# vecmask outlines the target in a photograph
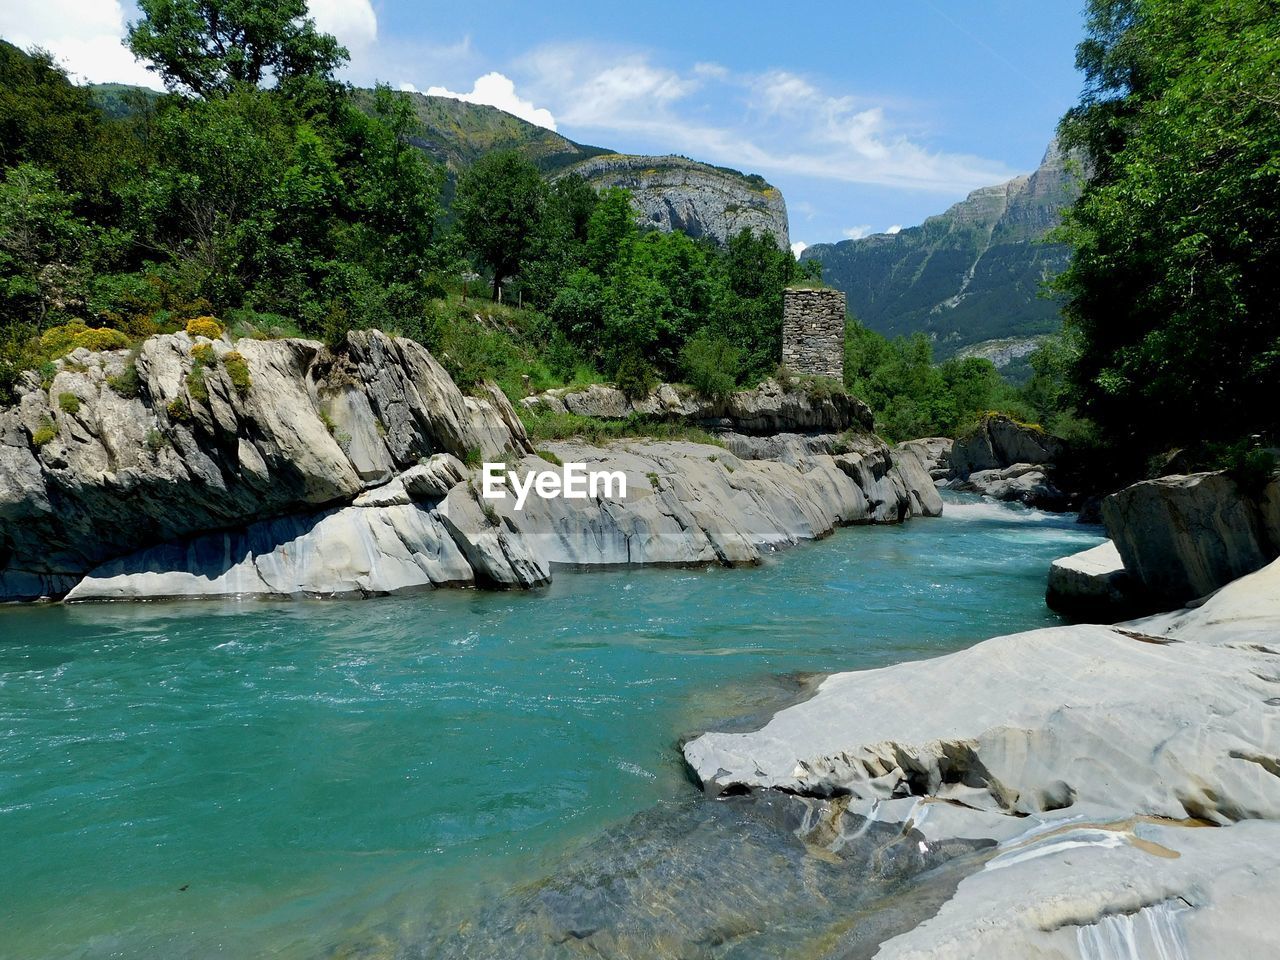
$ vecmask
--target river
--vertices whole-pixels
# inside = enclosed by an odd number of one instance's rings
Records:
[[[1049,560],[1100,542],[1100,530],[1039,512],[951,497],[944,517],[892,527],[854,528],[773,556],[756,569],[648,569],[558,574],[550,589],[527,593],[448,591],[355,602],[210,602],[0,608],[0,956],[18,958],[342,956],[352,944],[400,944],[439,918],[474,915],[628,818],[674,803],[702,803],[680,765],[679,738],[794,697],[797,677],[939,655],[990,636],[1059,622],[1042,602]]]

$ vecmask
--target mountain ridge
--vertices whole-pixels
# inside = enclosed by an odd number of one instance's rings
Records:
[[[1058,304],[1041,296],[1044,282],[1067,265],[1068,247],[1043,240],[1060,221],[1061,213],[1080,193],[1071,158],[1061,151],[1056,141],[1051,142],[1037,170],[1002,183],[974,190],[963,200],[916,226],[893,233],[807,247],[800,258],[822,262],[824,279],[847,294],[850,311],[868,327],[891,337],[922,331],[932,339],[938,356],[950,356],[966,348],[996,340],[1052,334],[1061,322]]]

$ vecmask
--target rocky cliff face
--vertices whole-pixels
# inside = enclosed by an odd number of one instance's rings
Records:
[[[755,562],[768,550],[824,535],[839,524],[893,522],[942,510],[929,478],[864,429],[852,430],[838,450],[785,443],[787,460],[744,459],[719,446],[629,441],[598,449],[570,443],[548,445],[557,458],[624,472],[628,490],[583,501],[533,498],[524,510],[479,497],[477,472],[461,461],[504,461],[521,475],[553,468],[533,453],[519,417],[496,387],[465,397],[423,346],[368,330],[351,334],[341,351],[307,340],[225,342],[179,334],[153,337],[137,353],[78,351],[60,362],[47,384],[31,373],[20,386],[20,403],[0,411],[0,599],[274,595],[357,596],[455,584],[528,587],[548,582],[554,564]],[[740,401],[742,423],[766,430],[773,424],[855,423],[851,413],[775,389]]]
[[[564,171],[581,175],[597,188],[622,187],[631,191],[639,222],[667,231],[679,230],[693,237],[711,237],[722,242],[744,229],[771,233],[782,248],[790,247],[786,205],[780,192],[761,178],[675,156],[656,157],[606,154],[580,162]]]
[[[1042,281],[1066,266],[1067,248],[1040,242],[1059,221],[1061,212],[1078,194],[1078,186],[1063,154],[1053,143],[1035,173],[977,191],[942,214],[892,235],[882,234],[835,244],[816,244],[805,249],[801,259],[818,259],[824,266],[824,279],[847,294],[850,311],[869,327],[891,337],[923,330],[936,341],[938,355],[947,356],[966,346],[1003,338],[1026,338],[1055,331],[1061,321],[1056,304],[1039,297]]]

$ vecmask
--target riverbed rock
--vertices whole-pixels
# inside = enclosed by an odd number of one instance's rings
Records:
[[[973,472],[1006,468],[1018,464],[1052,465],[1058,462],[1065,452],[1065,444],[1039,427],[1020,423],[1004,415],[990,415],[983,418],[975,429],[956,441],[950,453],[950,465],[954,476],[965,479]]]
[[[906,441],[895,445],[896,451],[913,454],[934,481],[947,479],[951,475],[950,458],[954,443],[951,438],[933,437]]]
[[[1223,471],[1164,477],[1134,484],[1104,499],[1103,514],[1107,529],[1136,585],[1165,606],[1173,606],[1204,595],[1280,556],[1280,525],[1274,504],[1280,496],[1280,481],[1273,481],[1260,494],[1247,491]]]
[[[117,557],[215,530],[242,531],[255,523],[282,518],[311,518],[389,481],[396,473],[436,454],[498,458],[526,455],[532,448],[514,411],[497,390],[481,384],[479,397],[466,397],[421,344],[372,331],[356,331],[339,351],[306,339],[215,341],[182,333],[149,337],[137,351],[80,352],[57,363],[49,384],[32,375],[20,380],[18,403],[0,412],[0,599],[20,599],[54,589]],[[248,382],[234,383],[227,370],[234,350],[248,371]]]
[[[1042,465],[1019,463],[1008,467],[971,472],[965,480],[957,480],[949,485],[952,489],[974,492],[993,499],[1009,502],[1016,502],[1046,510],[1064,511],[1069,503],[1069,498],[1055,486]]]
[[[721,447],[685,442],[622,441],[602,448],[573,442],[550,443],[547,452],[558,461],[619,474],[616,486],[581,499],[532,495],[520,510],[510,492],[504,499],[481,498],[482,477],[447,454],[438,454],[379,487],[362,492],[348,506],[315,514],[301,514],[140,550],[96,567],[69,593],[67,600],[135,599],[160,596],[367,596],[435,586],[472,584],[501,588],[533,588],[548,584],[556,567],[582,568],[634,564],[755,564],[767,553],[825,536],[843,524],[897,523],[912,517],[939,515],[943,506],[932,483],[911,461],[901,465],[886,445],[867,437],[836,455],[813,455],[794,462],[740,459]],[[506,463],[520,477],[557,468],[536,454]]]
[[[1075,498],[1062,491],[1054,481],[1058,466],[1066,454],[1066,444],[1037,426],[1020,423],[1004,415],[989,414],[969,433],[954,442],[948,458],[949,472],[947,487],[974,492],[997,499],[1022,503],[1042,509],[1060,511],[1067,509]]]
[[[829,677],[810,700],[781,711],[756,733],[706,734],[684,745],[685,761],[710,793],[729,794],[774,789],[799,796],[845,798],[846,816],[898,821],[926,834],[926,844],[950,837],[991,838],[1001,843],[995,856],[959,884],[955,896],[931,920],[882,944],[877,958],[1057,958],[1131,956],[1268,956],[1280,941],[1280,924],[1255,923],[1259,900],[1273,895],[1280,821],[1280,724],[1276,724],[1276,666],[1280,651],[1280,565],[1279,561],[1228,585],[1198,606],[1118,625],[1061,627],[996,638],[948,657]],[[1104,945],[1134,938],[1136,953],[1106,953]],[[1152,944],[1184,944],[1192,952],[1160,954]],[[1226,829],[1193,829],[1205,821]]]
[[[847,430],[870,431],[874,423],[869,408],[860,401],[841,392],[818,391],[798,383],[785,387],[773,379],[767,379],[755,387],[734,392],[722,401],[701,397],[688,389],[662,383],[643,397],[629,398],[616,387],[599,384],[576,390],[556,389],[524,398],[520,403],[529,410],[573,414],[607,420],[616,420],[636,416],[683,421],[691,424],[726,429],[748,435],[772,435],[782,433],[840,433]]]
[[[1050,567],[1046,597],[1049,608],[1077,619],[1104,622],[1118,620],[1133,612],[1136,605],[1132,583],[1113,541],[1107,540],[1103,544],[1054,561]]]

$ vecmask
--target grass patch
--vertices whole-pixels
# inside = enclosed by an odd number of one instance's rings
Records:
[[[57,429],[51,420],[45,418],[32,436],[32,444],[39,449],[54,439],[57,435]]]
[[[64,392],[59,394],[58,401],[59,409],[64,413],[70,415],[74,415],[78,413],[81,407],[81,401],[74,393]]]

